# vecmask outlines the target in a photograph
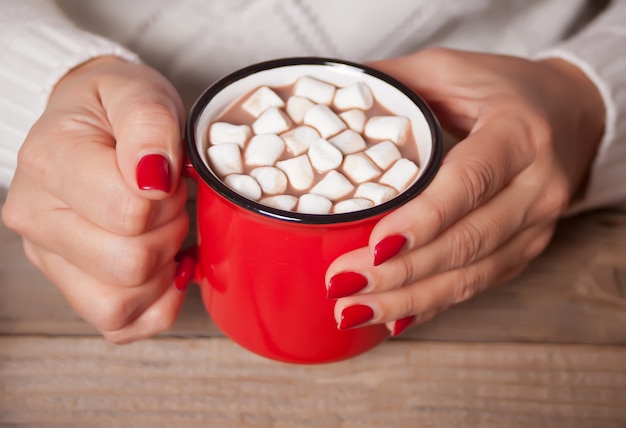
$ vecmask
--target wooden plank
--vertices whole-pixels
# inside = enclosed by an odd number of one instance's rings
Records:
[[[148,427],[216,426],[321,427],[414,427],[418,426],[537,427],[622,427],[626,425],[626,348],[605,346],[506,344],[462,344],[404,341],[388,342],[365,355],[339,363],[316,366],[297,366],[273,362],[249,353],[226,339],[218,338],[180,340],[172,338],[146,340],[129,346],[117,347],[97,338],[28,338],[0,336],[0,426],[79,427],[119,426]]]
[[[516,341],[603,344],[626,344],[626,228],[626,208],[595,212],[562,221],[552,244],[544,254],[531,264],[521,277],[502,286],[492,289],[465,303],[452,308],[427,324],[408,331],[404,337],[426,340],[471,341]],[[76,316],[53,286],[24,259],[19,237],[0,225],[0,334],[95,334],[94,330]],[[177,336],[215,336],[221,334],[204,312],[198,290],[193,286],[178,321],[168,335]]]

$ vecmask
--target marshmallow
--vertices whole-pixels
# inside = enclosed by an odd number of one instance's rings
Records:
[[[358,82],[351,85],[341,88],[336,91],[333,103],[338,110],[346,110],[355,108],[363,110],[368,110],[373,106],[374,98],[370,88],[364,82]]]
[[[270,107],[259,116],[252,125],[252,128],[255,134],[279,134],[288,130],[291,126],[291,121],[284,111],[277,107]]]
[[[364,153],[353,153],[345,157],[343,164],[343,172],[355,183],[361,183],[372,180],[380,175],[382,173],[379,169]]]
[[[307,98],[297,96],[293,96],[287,99],[286,110],[293,122],[298,123],[302,123],[305,115],[309,108],[315,105],[314,103]]]
[[[368,183],[363,183],[358,186],[354,194],[354,198],[365,198],[370,200],[376,205],[381,204],[391,199],[396,196],[397,192],[394,188],[376,183],[370,182],[366,182]]]
[[[316,214],[328,214],[332,207],[332,202],[328,199],[322,196],[314,194],[303,194],[299,199],[298,204],[297,211],[301,213]]]
[[[307,76],[303,76],[298,79],[293,90],[295,95],[307,98],[315,103],[319,104],[330,105],[332,102],[336,90],[335,86],[326,82]]]
[[[354,199],[349,199],[338,202],[334,205],[333,210],[334,213],[343,213],[357,211],[373,207],[375,205],[371,200],[363,198],[352,198]]]
[[[252,137],[245,151],[244,157],[246,165],[253,166],[272,166],[280,158],[283,153],[285,146],[285,144],[282,138],[274,134],[260,134]]]
[[[324,139],[323,138],[319,138],[311,144],[308,151],[308,156],[313,167],[319,172],[325,172],[339,167],[343,160],[342,152],[333,145]]]
[[[242,108],[256,118],[262,114],[266,110],[271,107],[284,107],[285,103],[273,90],[266,86],[262,86],[249,96],[247,100],[242,104]]]
[[[365,124],[364,132],[367,137],[377,140],[390,140],[399,145],[403,143],[409,131],[409,122],[408,118],[401,116],[373,116]]]
[[[256,168],[249,173],[259,184],[264,194],[276,195],[284,193],[287,189],[288,183],[288,179],[284,172],[277,168],[269,166],[265,166]]]
[[[314,178],[314,173],[307,155],[305,154],[300,156],[277,162],[276,166],[282,170],[287,176],[292,187],[297,190],[306,190],[313,184]]]
[[[391,165],[402,157],[402,156],[397,146],[391,140],[385,140],[365,150],[365,154],[379,167],[384,170],[388,169]]]
[[[357,132],[351,129],[347,129],[329,140],[329,142],[335,146],[345,155],[358,152],[366,149],[366,143],[362,136]]]
[[[307,126],[300,126],[280,135],[285,142],[288,150],[294,157],[300,155],[306,152],[313,141],[315,141],[320,138],[319,134],[314,128]]]
[[[257,201],[261,198],[262,194],[261,188],[255,179],[247,175],[241,174],[230,174],[224,178],[224,183],[232,189],[251,200]]]
[[[270,196],[262,199],[259,202],[265,205],[275,208],[287,211],[291,211],[295,208],[298,201],[298,198],[292,195],[278,195],[274,196]]]
[[[340,113],[339,115],[342,120],[346,123],[349,128],[359,133],[363,132],[366,119],[366,115],[362,110],[356,109],[352,109]]]
[[[206,150],[213,170],[221,177],[230,174],[243,172],[243,163],[241,158],[240,147],[237,143],[225,143],[211,146]]]
[[[347,126],[336,113],[335,113],[327,106],[318,104],[310,108],[304,116],[304,123],[313,127],[318,131],[323,138],[328,138],[335,135],[344,130]]]
[[[219,144],[234,143],[238,144],[242,149],[245,145],[245,144],[252,133],[250,127],[246,125],[236,125],[225,122],[216,122],[211,125],[209,133],[209,140],[211,144],[215,145]]]
[[[385,184],[393,187],[400,192],[407,187],[416,176],[419,170],[418,166],[413,162],[407,159],[400,159],[394,163],[394,164],[379,180],[381,184]]]
[[[310,191],[310,193],[323,196],[333,201],[343,198],[353,191],[354,187],[350,181],[343,175],[335,170],[330,170]]]

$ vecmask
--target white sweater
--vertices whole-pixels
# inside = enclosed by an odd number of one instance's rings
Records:
[[[17,153],[29,129],[42,112],[53,86],[68,70],[93,57],[112,54],[134,61],[142,60],[163,72],[176,86],[188,106],[211,82],[231,71],[254,62],[286,56],[318,55],[341,58],[360,62],[405,54],[430,46],[444,46],[529,57],[558,56],[578,65],[598,86],[607,108],[606,129],[591,175],[588,192],[576,209],[588,209],[626,200],[626,0],[613,0],[602,14],[590,22],[584,21],[588,11],[586,0],[340,0],[82,0],[1,0],[0,5],[0,187],[9,187],[16,165]]]

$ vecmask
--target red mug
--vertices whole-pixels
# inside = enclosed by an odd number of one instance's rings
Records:
[[[371,229],[384,215],[415,197],[429,184],[438,169],[442,155],[442,139],[439,124],[426,103],[407,87],[385,74],[365,66],[339,60],[307,57],[276,60],[249,66],[231,74],[212,85],[197,100],[190,111],[186,126],[185,143],[192,176],[197,184],[197,267],[195,280],[199,285],[206,310],[226,336],[250,351],[275,360],[293,363],[326,363],[350,358],[371,349],[386,339],[390,335],[385,325],[374,325],[339,331],[334,318],[334,301],[326,298],[325,273],[331,262],[344,253],[367,245]],[[318,215],[284,211],[266,206],[246,198],[227,187],[210,169],[205,155],[208,128],[233,102],[262,85],[273,87],[289,85],[304,74],[342,87],[359,80],[368,84],[377,100],[394,114],[409,117],[418,147],[420,175],[412,185],[394,199],[368,209],[348,213]]]

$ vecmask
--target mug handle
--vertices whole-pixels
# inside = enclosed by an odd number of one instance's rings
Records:
[[[180,250],[175,257],[176,265],[176,269],[174,281],[175,287],[179,290],[184,291],[190,282],[198,282],[201,277],[200,265],[198,262],[198,249],[197,245],[194,245]],[[197,183],[199,177],[188,156],[186,150],[184,154],[182,173],[183,176],[190,178]]]

